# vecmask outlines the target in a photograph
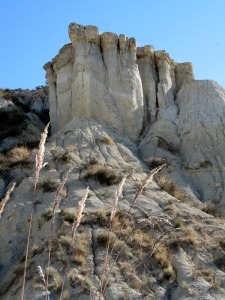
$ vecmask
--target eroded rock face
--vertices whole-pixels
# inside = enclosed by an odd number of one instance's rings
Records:
[[[185,176],[186,180],[186,185],[192,185],[194,191],[202,201],[206,201],[218,203],[224,208],[225,202],[225,197],[223,184],[224,180],[224,147],[225,149],[224,134],[225,100],[225,90],[215,82],[207,80],[202,81],[191,81],[184,84],[178,93],[175,101],[171,101],[159,102],[159,111],[157,119],[139,145],[139,149],[145,158],[152,156],[161,156],[166,157],[171,164],[174,165],[174,172],[179,172],[180,177]]]
[[[156,120],[158,101],[163,101],[162,93],[171,103],[176,92],[184,82],[193,79],[192,64],[176,64],[165,51],[155,51],[151,46],[137,47],[135,38],[128,38],[123,34],[118,36],[113,33],[107,33],[99,34],[97,27],[91,26],[82,26],[72,22],[69,26],[69,35],[72,43],[63,47],[55,58],[44,66],[50,90],[50,115],[53,133],[63,128],[74,116],[90,119],[103,120],[123,134],[137,141],[143,129]]]
[[[63,47],[55,58],[49,63],[45,65],[50,92],[50,115],[53,133],[61,129],[75,117],[91,120],[104,121],[110,126],[139,144],[140,153],[146,159],[152,156],[161,156],[166,158],[173,167],[172,173],[185,188],[190,189],[202,201],[210,201],[224,205],[225,201],[223,182],[224,178],[223,170],[224,162],[224,119],[225,95],[224,90],[212,81],[195,81],[191,63],[175,63],[165,51],[155,51],[152,46],[137,47],[134,38],[128,38],[124,35],[117,36],[113,33],[105,33],[99,34],[97,26],[82,26],[72,22],[69,26],[69,35],[72,43]]]

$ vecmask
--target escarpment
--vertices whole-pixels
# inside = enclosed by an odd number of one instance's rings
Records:
[[[112,33],[101,33],[93,26],[83,26],[73,23],[68,27],[71,43],[63,47],[55,58],[44,66],[49,87],[39,87],[34,91],[11,90],[5,89],[0,90],[1,133],[0,140],[0,194],[3,200],[0,205],[0,300],[21,299],[24,274],[25,252],[28,248],[26,281],[23,300],[58,299],[101,299],[106,300],[131,299],[140,300],[199,299],[222,300],[225,293],[225,265],[224,220],[225,198],[224,182],[225,144],[225,90],[216,83],[209,80],[195,80],[191,63],[175,63],[165,51],[157,51],[151,46],[137,47],[135,39]],[[38,179],[38,184],[34,186],[39,165],[35,160],[37,152],[36,145],[48,120],[48,109],[50,105],[50,131],[44,147],[42,138],[40,149],[44,160]],[[74,226],[77,226],[80,202],[87,195],[83,212],[74,241]],[[12,186],[16,187],[9,197],[8,192]],[[47,284],[42,280],[50,276]],[[102,290],[101,281],[107,283]],[[31,233],[28,247],[27,236]]]
[[[137,47],[135,39],[129,38],[122,34],[118,36],[108,32],[100,34],[97,27],[79,25],[72,22],[69,26],[69,35],[72,43],[63,47],[55,58],[44,66],[50,90],[50,115],[53,134],[61,129],[75,117],[104,121],[118,132],[128,137],[139,145],[140,153],[145,160],[153,156],[161,156],[167,159],[171,165],[176,165],[174,174],[182,183],[185,188],[191,185],[192,192],[203,201],[211,201],[225,205],[223,181],[224,141],[224,116],[225,94],[223,88],[211,81],[196,81],[194,77],[191,63],[177,63],[164,51],[155,51],[152,46]]]
[[[63,128],[74,117],[83,117],[89,119],[103,120],[121,133],[137,141],[143,128],[154,122],[157,116],[158,100],[170,104],[174,101],[177,89],[181,87],[184,82],[193,79],[192,64],[176,64],[165,51],[154,51],[152,46],[137,47],[135,38],[128,38],[124,35],[117,35],[113,33],[99,33],[97,28],[93,26],[83,26],[72,23],[69,27],[69,35],[72,43],[64,46],[52,61],[44,66],[50,89],[50,102],[51,107],[50,114],[53,133]]]

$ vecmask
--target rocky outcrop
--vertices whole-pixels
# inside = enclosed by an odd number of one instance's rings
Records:
[[[49,122],[49,110],[48,91],[48,87],[39,87],[35,90],[27,90],[17,89],[13,90],[7,89],[0,89],[0,114],[1,118],[0,131],[0,152],[5,152],[17,145],[25,145],[33,147],[39,143],[41,133],[44,128],[46,123]]]
[[[176,166],[172,172],[185,188],[191,185],[191,189],[195,195],[203,201],[211,201],[225,206],[224,190],[223,183],[224,177],[223,173],[224,107],[225,103],[224,90],[211,81],[195,81],[191,63],[175,63],[165,51],[155,51],[152,46],[137,47],[134,39],[112,33],[99,33],[97,28],[93,26],[82,26],[72,22],[69,26],[69,35],[72,43],[63,47],[55,58],[43,67],[47,70],[46,77],[49,83],[50,93],[50,115],[53,133],[63,128],[69,121],[76,117],[98,120],[102,120],[117,131],[129,137],[136,142],[140,142],[139,147],[141,155],[147,160],[152,156],[161,156],[168,159],[171,164]]]
[[[155,51],[152,46],[137,47],[134,39],[109,33],[100,34],[95,26],[83,26],[73,23],[68,27],[71,43],[63,47],[55,58],[45,66],[49,85],[52,134],[45,145],[45,165],[41,170],[35,198],[24,299],[45,299],[45,283],[38,277],[37,266],[41,266],[45,275],[47,274],[49,241],[51,241],[51,267],[49,273],[49,299],[56,299],[60,297],[62,281],[65,277],[63,298],[89,299],[90,293],[98,287],[106,256],[107,240],[112,228],[113,234],[110,243],[114,250],[108,269],[108,280],[103,299],[107,300],[128,299],[212,299],[217,300],[224,299],[225,287],[225,253],[223,212],[225,207],[224,178],[224,138],[225,90],[213,81],[195,81],[191,63],[175,63],[165,51]],[[35,171],[34,166],[36,150],[19,147],[9,150],[25,137],[38,139],[45,122],[42,115],[48,108],[45,88],[34,91],[16,91],[0,99],[1,121],[3,116],[8,123],[1,122],[2,129],[1,153],[0,192],[2,198],[14,180],[18,185],[1,211],[0,242],[0,299],[20,299],[24,261]],[[89,189],[82,220],[75,237],[75,244],[71,243],[72,223],[76,220],[78,204],[88,185]],[[118,211],[113,222],[109,220],[119,184],[125,175],[126,179],[118,203]],[[165,166],[144,189],[140,188],[150,170],[165,162]],[[64,184],[53,223],[52,213],[59,185],[64,180]],[[12,124],[14,137],[10,139],[8,129],[4,124]],[[36,128],[36,135],[28,129]],[[70,169],[68,179],[64,179]],[[21,129],[18,124],[25,125]]]
[[[155,51],[151,46],[137,47],[134,38],[128,38],[124,35],[117,36],[113,33],[99,33],[97,28],[93,26],[82,26],[72,22],[69,26],[69,35],[72,43],[63,47],[55,58],[44,66],[50,90],[50,115],[53,133],[65,126],[74,116],[106,121],[113,128],[137,141],[144,128],[155,121],[157,114],[158,101],[162,101],[162,94],[166,95],[168,101],[172,101],[176,92],[184,82],[193,79],[191,64],[176,64],[165,51]]]

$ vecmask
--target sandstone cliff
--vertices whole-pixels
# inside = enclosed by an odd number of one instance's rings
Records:
[[[137,47],[135,38],[128,38],[124,35],[117,36],[113,33],[99,33],[97,28],[93,26],[83,26],[73,23],[69,27],[69,35],[72,43],[63,47],[53,61],[44,66],[50,89],[50,113],[53,133],[62,128],[75,116],[106,121],[108,124],[122,133],[137,141],[143,128],[154,122],[157,115],[158,102],[171,104],[177,92],[185,82],[193,79],[192,64],[176,64],[165,51],[155,51],[151,46]]]
[[[223,88],[210,81],[198,81],[194,79],[191,63],[175,63],[165,51],[155,51],[152,46],[137,47],[136,43],[134,38],[128,38],[124,35],[117,36],[113,33],[99,33],[97,28],[93,26],[82,26],[72,22],[69,26],[69,35],[72,43],[64,46],[53,60],[44,66],[50,90],[50,115],[53,133],[64,127],[74,116],[84,118],[104,121],[119,132],[129,137],[136,142],[140,142],[139,149],[144,158],[148,159],[152,156],[161,156],[168,159],[172,164],[176,163],[176,170],[173,177],[178,177],[185,189],[191,184],[193,193],[203,201],[211,201],[217,203],[223,207],[225,203],[224,189],[223,185],[224,175],[223,161],[224,137],[223,122],[224,116],[225,94]]]
[[[45,66],[49,89],[50,116],[52,133],[46,144],[45,161],[49,163],[41,170],[35,201],[35,211],[32,226],[25,293],[25,299],[45,300],[45,286],[38,276],[37,266],[41,266],[45,276],[47,272],[49,239],[52,241],[51,266],[48,290],[50,300],[59,299],[63,276],[66,275],[63,299],[88,300],[92,287],[98,287],[103,268],[108,234],[109,216],[120,180],[127,176],[119,202],[113,230],[115,246],[108,275],[109,283],[106,287],[103,300],[132,299],[160,300],[169,299],[198,299],[223,300],[225,291],[225,252],[224,233],[225,229],[223,212],[225,207],[224,178],[224,138],[225,90],[213,81],[198,81],[194,79],[191,63],[175,63],[165,51],[155,51],[152,46],[137,47],[135,39],[111,33],[100,34],[95,26],[83,26],[73,23],[69,27],[69,33],[72,43],[63,47],[55,58]],[[35,170],[34,165],[36,150],[23,151],[23,159],[12,149],[24,136],[27,131],[26,127],[16,138],[16,142],[10,146],[5,134],[1,141],[1,172],[0,189],[2,197],[14,181],[18,184],[5,207],[0,220],[0,299],[21,299],[22,278]],[[24,97],[20,97],[21,91],[15,91],[17,101],[1,98],[1,111],[10,111],[11,107],[20,105],[26,117],[31,119],[33,124],[39,124],[35,140],[44,124],[33,115],[48,107],[45,91],[25,92]],[[83,218],[76,236],[76,242],[71,249],[70,239],[73,222],[77,215],[78,202],[85,192],[88,185],[90,190],[86,203]],[[166,166],[142,192],[133,206],[134,197],[150,170],[165,162]],[[52,226],[52,212],[56,189],[69,169],[70,173],[61,194],[61,201]],[[123,253],[117,261],[118,249]],[[72,252],[69,266],[67,255]],[[26,112],[27,99],[30,107]]]

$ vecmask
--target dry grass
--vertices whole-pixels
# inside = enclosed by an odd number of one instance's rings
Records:
[[[96,238],[97,243],[101,246],[107,246],[108,241],[109,243],[109,247],[115,251],[115,253],[121,252],[121,256],[124,257],[129,258],[132,256],[131,249],[123,240],[117,238],[116,234],[112,232],[110,232],[109,234],[108,229],[101,229],[97,231]]]
[[[171,195],[177,199],[178,199],[185,202],[188,201],[188,196],[184,194],[180,188],[178,188],[173,179],[168,178],[164,176],[159,176],[157,180],[157,182],[160,188],[167,192],[167,193]]]
[[[97,142],[103,143],[109,145],[115,145],[115,144],[114,140],[110,137],[102,137],[101,139],[97,139]]]
[[[146,161],[151,169],[153,169],[162,165],[165,163],[165,159],[162,157],[151,157]]]
[[[13,148],[5,154],[0,153],[0,165],[4,168],[11,168],[17,165],[22,164],[22,165],[27,164],[30,162],[30,153],[29,149],[23,146],[17,146]]]
[[[98,163],[94,163],[96,164],[88,164],[90,165],[86,166],[87,170],[85,176],[84,174],[84,179],[87,180],[94,180],[100,183],[101,184],[109,186],[114,184],[118,184],[122,179],[122,177],[118,172],[118,170],[115,170],[111,167],[107,167],[102,165]]]
[[[45,179],[40,180],[37,186],[38,189],[42,189],[44,193],[53,192],[55,192],[57,189],[59,184],[58,181],[48,178],[43,178]]]
[[[61,210],[62,216],[64,221],[71,223],[73,223],[74,219],[76,215],[76,210],[73,208],[62,208]]]
[[[183,247],[181,248],[187,249],[191,247],[195,247],[198,246],[199,242],[198,241],[198,236],[196,232],[193,228],[187,227],[182,228],[181,232],[177,232],[176,234],[172,234],[171,237],[169,244],[170,248],[172,249],[176,249],[179,247]]]
[[[183,223],[182,219],[178,218],[179,219],[175,220],[174,227],[183,231],[184,231],[185,227],[184,223]]]
[[[200,268],[196,268],[193,272],[192,275],[195,279],[199,277],[201,277],[208,282],[214,287],[217,288],[221,286],[221,284],[219,280],[216,276],[212,270],[202,267],[198,267]]]
[[[54,161],[58,164],[67,164],[71,163],[71,157],[69,153],[69,151],[65,151],[64,153],[56,154],[58,155],[54,156]]]
[[[218,207],[216,207],[213,203],[207,202],[203,204],[201,208],[202,212],[203,210],[204,212],[214,216],[218,218],[221,218],[222,216],[221,212]]]
[[[56,268],[52,267],[50,267],[48,268],[49,284],[49,288],[54,290],[57,293],[59,293],[61,290],[63,284],[63,280],[59,272]]]

